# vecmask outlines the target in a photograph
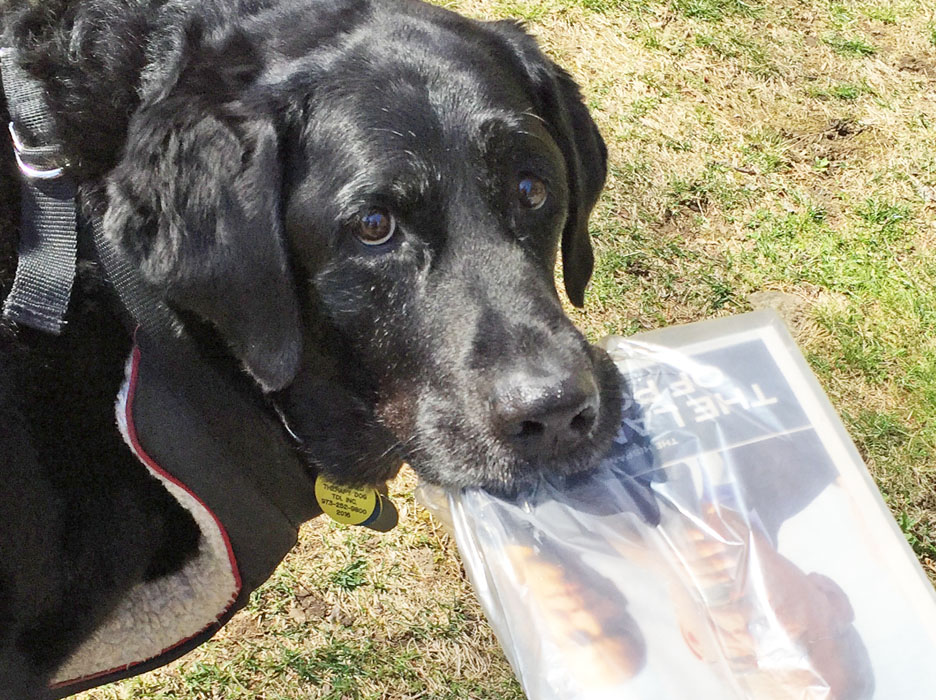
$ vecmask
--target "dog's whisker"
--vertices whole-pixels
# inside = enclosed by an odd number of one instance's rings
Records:
[[[405,138],[405,134],[399,131],[393,129],[382,127],[371,127],[370,131],[374,132],[383,133],[388,133],[401,138]],[[416,138],[415,134],[411,131],[408,132],[412,138]]]
[[[521,114],[521,116],[529,117],[534,119],[544,124],[548,124],[547,120],[541,116],[530,110],[524,110]]]

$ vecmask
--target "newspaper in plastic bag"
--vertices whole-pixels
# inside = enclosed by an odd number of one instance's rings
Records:
[[[508,502],[478,490],[446,494],[423,487],[422,500],[451,524],[470,579],[513,668],[530,700],[630,699],[639,700],[820,700],[921,700],[936,697],[936,595],[886,507],[851,441],[779,318],[771,312],[756,313],[658,331],[632,339],[608,338],[604,344],[629,384],[631,397],[615,446],[596,473],[558,484],[546,478],[526,495]]]

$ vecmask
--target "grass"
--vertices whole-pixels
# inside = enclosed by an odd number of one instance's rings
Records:
[[[674,11],[688,18],[700,19],[712,23],[717,23],[729,16],[758,17],[763,14],[763,6],[756,2],[749,2],[745,0],[672,0],[671,5]]]
[[[936,72],[936,23],[925,2],[782,0],[768,3],[731,0],[448,0],[445,5],[483,19],[523,16],[548,53],[575,74],[609,146],[609,183],[591,222],[598,262],[585,309],[572,315],[591,338],[747,311],[763,291],[777,292],[791,304],[790,328],[855,440],[893,514],[930,576],[936,578],[936,127],[931,98]],[[401,526],[385,536],[316,521],[303,528],[300,544],[217,639],[164,670],[85,694],[84,700],[251,698],[365,699],[448,698],[519,700],[522,696],[462,574],[453,543],[412,500],[413,476],[408,474],[391,488],[401,511]]]
[[[837,82],[824,87],[820,86],[809,86],[806,91],[807,95],[820,99],[834,99],[846,101],[851,101],[859,99],[862,95],[874,95],[874,90],[866,84],[859,84],[848,82]]]
[[[838,34],[830,34],[823,38],[823,41],[833,49],[837,53],[843,56],[858,57],[865,57],[874,55],[878,50],[864,38],[860,36],[855,36],[849,37]]]
[[[359,557],[346,566],[331,574],[330,581],[342,590],[350,592],[358,588],[366,583],[365,575],[368,565],[368,560]]]

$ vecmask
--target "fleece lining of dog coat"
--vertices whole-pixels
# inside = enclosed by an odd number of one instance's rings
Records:
[[[61,697],[157,668],[181,656],[213,636],[248,599],[251,592],[265,581],[296,541],[300,524],[322,513],[314,496],[315,473],[299,460],[284,429],[257,402],[241,394],[210,367],[193,356],[169,357],[140,332],[127,366],[126,379],[116,401],[116,421],[127,444],[150,474],[191,514],[201,533],[197,551],[177,572],[133,587],[103,622],[53,675],[53,697]]]
[[[226,530],[216,515],[185,485],[159,466],[140,445],[133,420],[133,406],[140,355],[136,347],[127,364],[127,377],[117,399],[116,418],[123,438],[144,466],[193,517],[201,532],[198,551],[180,570],[166,577],[139,584],[130,591],[101,625],[57,672],[53,685],[65,685],[104,676],[159,656],[203,632],[219,621],[236,601],[242,585],[235,557]]]

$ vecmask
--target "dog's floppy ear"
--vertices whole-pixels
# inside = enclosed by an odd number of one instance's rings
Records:
[[[539,116],[545,120],[564,156],[569,178],[570,195],[569,216],[563,232],[561,245],[564,283],[568,297],[575,306],[581,307],[584,303],[584,292],[592,273],[594,258],[588,234],[588,219],[604,185],[607,165],[607,151],[603,140],[582,99],[578,86],[567,72],[542,54],[535,41],[517,22],[508,20],[489,23],[495,32],[505,41],[513,59],[526,77]]]
[[[191,312],[213,325],[248,372],[268,391],[282,388],[296,375],[301,354],[300,306],[289,266],[281,220],[281,171],[278,140],[273,118],[238,98],[251,72],[248,60],[229,45],[211,60],[188,63],[171,88],[145,102],[132,117],[122,158],[107,180],[108,208],[104,220],[105,232],[143,275],[176,308]]]

